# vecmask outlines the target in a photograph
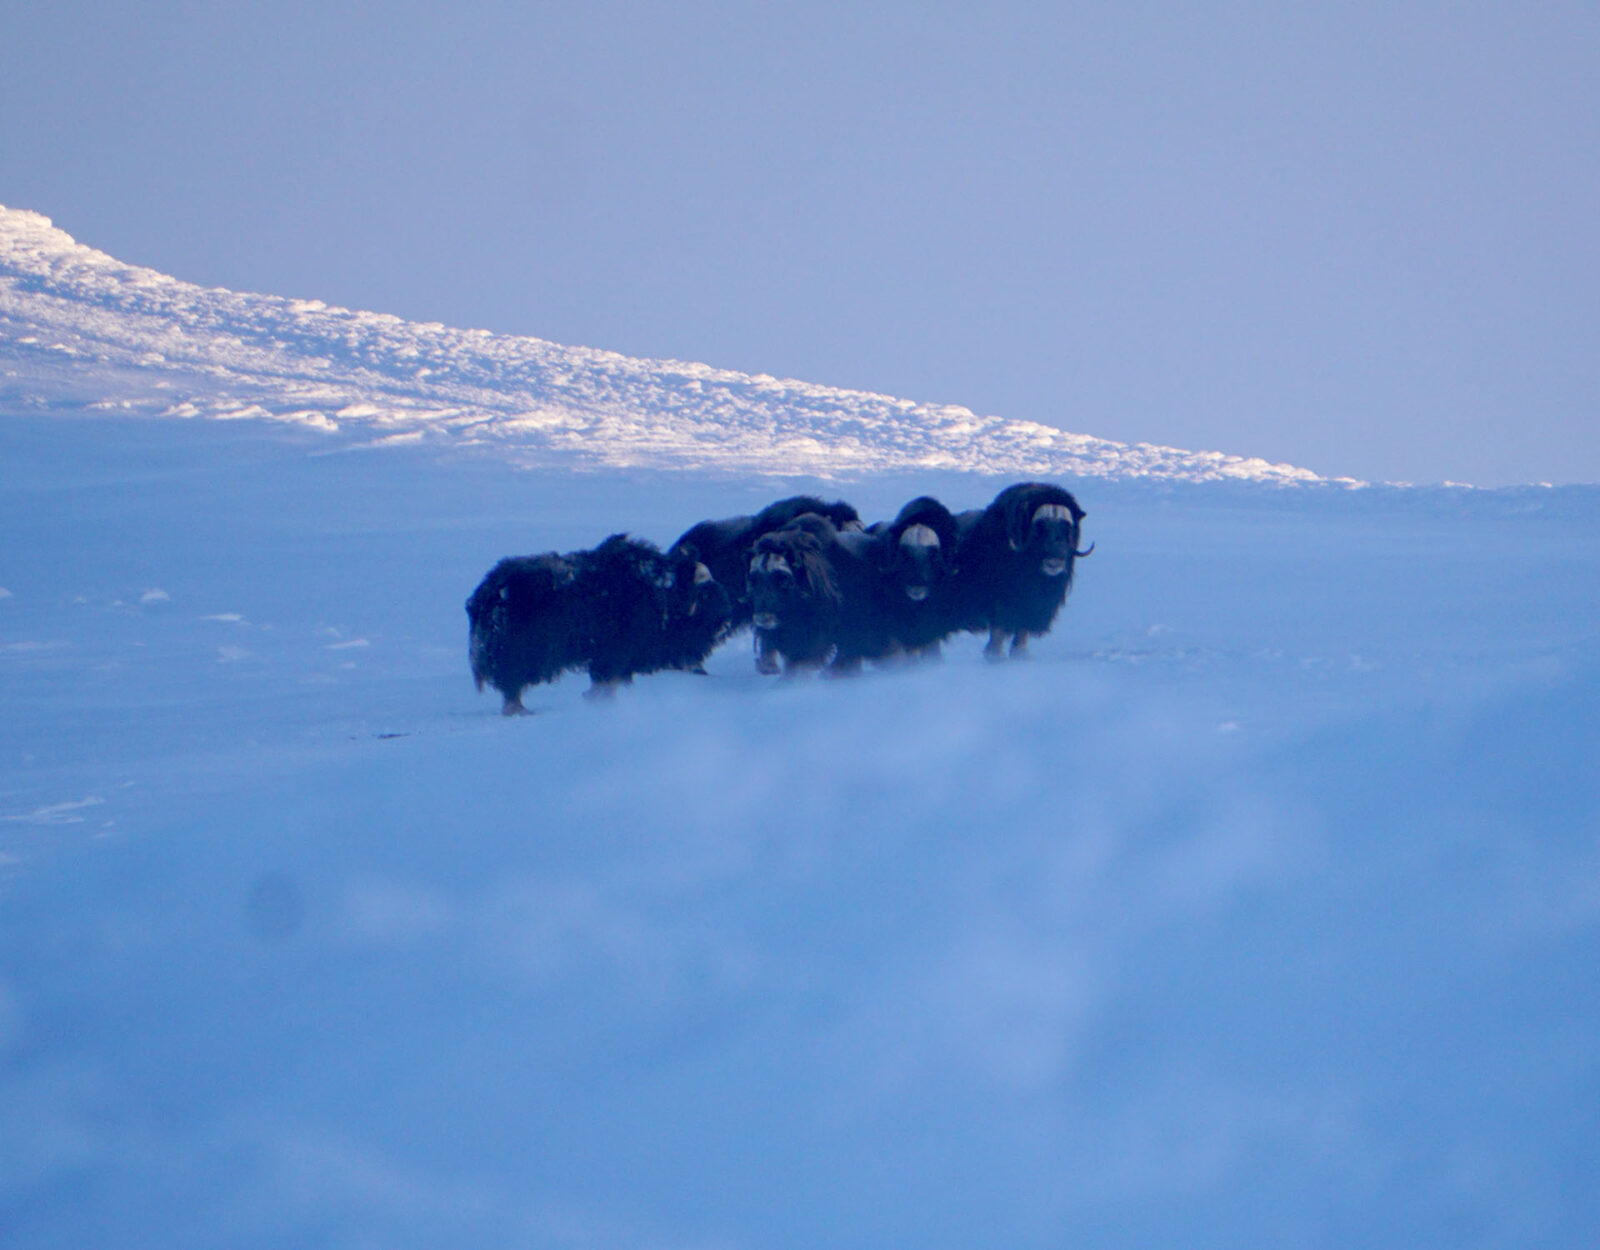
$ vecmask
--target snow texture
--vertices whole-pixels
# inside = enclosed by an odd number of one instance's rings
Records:
[[[691,405],[690,370],[187,288],[74,248],[32,215],[12,214],[4,314],[38,342],[6,340],[7,396],[0,407],[0,1242],[9,1250],[151,1246],[758,1250],[907,1247],[1579,1247],[1600,1238],[1600,979],[1600,489],[1329,489],[1222,480],[1176,455],[1158,478],[1140,451],[1050,434],[1011,444],[1008,424],[976,420],[953,454],[974,473],[918,468],[945,415],[886,400],[709,373]],[[944,662],[821,681],[760,678],[744,637],[713,655],[709,676],[662,673],[596,705],[576,677],[529,693],[534,716],[507,721],[467,674],[464,598],[500,555],[587,546],[619,528],[662,543],[689,525],[812,486],[882,518],[925,490],[960,508],[983,504],[1028,458],[1068,465],[1095,543],[1060,622],[1027,662],[985,664],[975,637],[953,642]],[[277,418],[321,385],[327,421],[158,419],[252,404]],[[832,481],[767,477],[807,430]],[[446,379],[399,388],[392,362],[409,346]],[[513,423],[534,392],[560,417],[542,434]]]
[[[1029,423],[977,416],[967,410],[667,361],[636,360],[612,353],[325,306],[322,302],[209,290],[118,261],[72,240],[40,214],[0,207],[0,399],[51,406],[73,398],[103,410],[222,419],[260,417],[388,439],[431,437],[493,448],[498,455],[524,465],[676,468],[741,473],[832,476],[882,472],[967,471],[1018,476],[1118,475],[1295,482],[1319,480],[1307,470],[1234,456],[1121,444]]]

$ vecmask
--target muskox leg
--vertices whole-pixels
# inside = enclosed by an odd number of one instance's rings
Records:
[[[521,702],[521,691],[504,694],[504,701],[501,715],[508,717],[527,715],[532,715]]]
[[[1029,659],[1028,644],[1030,635],[1025,631],[1018,631],[1012,642],[1010,652],[1010,659]]]
[[[1004,657],[1006,640],[1008,631],[993,627],[983,653],[986,658],[992,661],[998,661]]]
[[[614,698],[619,687],[628,680],[624,678],[617,678],[605,679],[591,678],[591,685],[584,693],[583,697],[587,700],[594,701],[606,701]]]
[[[761,632],[757,631],[754,638],[755,664],[757,672],[763,675],[777,675],[780,671],[780,664],[777,654],[768,648],[767,641]]]

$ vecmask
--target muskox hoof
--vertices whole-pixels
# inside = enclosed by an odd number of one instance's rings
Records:
[[[513,717],[533,715],[522,703],[519,696],[506,698],[500,714],[505,717]]]
[[[1014,660],[1025,660],[1031,658],[1028,649],[1029,636],[1025,633],[1021,633],[1013,640],[1010,651],[1010,658]]]
[[[1002,661],[1005,657],[1005,642],[1006,636],[1002,631],[992,630],[988,641],[983,650],[984,657],[991,661]]]
[[[620,681],[613,680],[609,681],[594,681],[584,693],[583,697],[590,701],[608,701],[615,698]]]
[[[771,676],[779,674],[781,666],[777,655],[770,652],[758,651],[755,658],[755,667],[759,674]]]

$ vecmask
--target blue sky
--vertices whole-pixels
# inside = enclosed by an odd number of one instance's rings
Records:
[[[1593,6],[1028,5],[408,4],[62,4],[0,9],[0,202],[44,212],[85,243],[196,282],[306,297],[407,316],[954,403],[1103,436],[1249,454],[1370,479],[1600,481],[1600,11]]]

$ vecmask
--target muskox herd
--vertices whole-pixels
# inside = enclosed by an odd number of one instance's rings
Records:
[[[1083,511],[1070,492],[1049,483],[1020,483],[1003,490],[987,507],[956,514],[928,495],[910,501],[893,520],[865,527],[852,505],[802,496],[780,500],[754,515],[696,523],[666,551],[619,533],[590,551],[507,557],[490,570],[468,600],[471,669],[479,689],[491,684],[503,697],[505,715],[521,714],[523,689],[584,668],[599,693],[640,674],[673,669],[700,673],[713,648],[746,625],[754,629],[757,668],[767,673],[823,667],[842,673],[897,656],[936,656],[944,639],[961,631],[989,631],[986,656],[1024,653],[1029,638],[1048,632],[1072,585],[1075,559],[1093,550],[1079,548]]]

